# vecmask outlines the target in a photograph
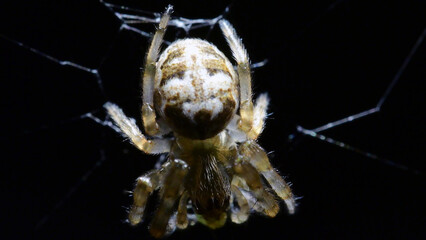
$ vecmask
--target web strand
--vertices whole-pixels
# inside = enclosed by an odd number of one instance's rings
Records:
[[[421,172],[413,170],[401,164],[399,164],[387,159],[381,158],[374,154],[361,150],[358,148],[348,145],[344,143],[325,136],[317,133],[331,129],[335,127],[340,126],[358,119],[366,117],[373,114],[381,111],[381,108],[387,99],[391,92],[394,87],[400,79],[405,70],[415,54],[423,42],[424,38],[426,35],[426,28],[424,28],[422,32],[411,49],[409,53],[406,57],[392,80],[382,96],[379,100],[375,107],[349,116],[336,121],[332,122],[326,124],[315,128],[311,130],[308,130],[300,126],[297,127],[297,131],[305,135],[310,136],[348,150],[353,151],[372,159],[378,160],[387,165],[395,167],[404,170],[410,171],[417,174]],[[291,135],[290,134],[289,138],[291,139],[295,136]]]
[[[27,50],[43,58],[62,66],[71,67],[87,73],[92,74],[95,78],[97,82],[99,88],[103,96],[105,96],[105,92],[102,84],[102,80],[100,75],[98,69],[90,68],[84,66],[76,63],[64,60],[61,60],[41,51],[31,47],[21,42],[11,39],[4,35],[0,34],[0,37],[7,41]]]
[[[71,187],[65,195],[66,196],[62,197],[60,201],[56,203],[49,213],[45,214],[37,223],[34,228],[35,231],[38,231],[42,226],[46,224],[53,215],[75,194],[82,185],[83,184],[88,180],[99,167],[105,162],[106,158],[104,150],[101,147],[100,152],[100,157],[90,169]]]
[[[414,174],[420,174],[421,172],[417,170],[413,169],[410,168],[402,164],[397,163],[385,158],[380,157],[377,155],[363,150],[345,143],[326,136],[318,133],[312,130],[304,129],[303,127],[299,126],[298,125],[297,130],[297,131],[305,135],[312,137],[321,141],[324,141],[330,144],[337,146],[346,150],[352,151],[363,156],[376,160],[384,164],[397,168],[401,170],[408,171]]]

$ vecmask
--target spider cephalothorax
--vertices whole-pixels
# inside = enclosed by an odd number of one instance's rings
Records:
[[[290,213],[294,212],[295,206],[294,198],[290,189],[283,179],[272,167],[265,152],[255,141],[262,131],[268,103],[266,94],[260,95],[253,107],[252,101],[250,67],[247,54],[235,31],[228,21],[220,20],[219,24],[237,63],[236,72],[227,57],[212,44],[200,39],[185,39],[174,42],[159,56],[159,49],[172,10],[169,6],[161,20],[148,51],[143,78],[143,96],[142,115],[145,132],[153,138],[148,140],[141,132],[133,119],[127,118],[119,107],[111,103],[104,104],[109,114],[122,131],[136,147],[148,154],[168,153],[168,159],[160,168],[147,173],[138,178],[133,194],[134,202],[129,213],[129,221],[133,226],[141,222],[148,198],[154,190],[159,190],[160,203],[150,225],[150,231],[153,236],[160,237],[172,232],[177,227],[183,229],[187,227],[189,221],[198,221],[211,228],[221,227],[229,216],[234,223],[241,223],[247,220],[251,210],[273,217],[279,212],[279,206],[270,188],[285,202]],[[173,138],[163,138],[163,136],[172,132]],[[187,208],[192,209],[195,214],[188,213]]]

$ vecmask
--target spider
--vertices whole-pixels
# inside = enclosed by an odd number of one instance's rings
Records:
[[[273,192],[284,201],[291,215],[295,210],[295,199],[288,184],[272,167],[264,150],[255,142],[263,129],[269,100],[266,94],[260,95],[253,106],[252,100],[250,63],[245,49],[235,30],[228,21],[223,19],[219,21],[220,28],[230,47],[237,64],[236,69],[223,53],[212,44],[204,40],[190,38],[178,40],[167,47],[159,56],[160,48],[173,7],[169,5],[161,18],[147,53],[142,86],[143,95],[142,116],[143,124],[147,137],[137,127],[134,119],[128,118],[118,106],[112,103],[105,104],[108,113],[115,123],[137,148],[148,154],[168,153],[168,159],[159,169],[153,170],[138,178],[133,193],[133,203],[128,216],[131,225],[141,223],[148,198],[155,190],[159,190],[159,206],[150,224],[149,231],[154,237],[159,238],[172,232],[176,226],[184,230],[188,225],[189,220],[198,221],[210,228],[215,229],[223,226],[229,215],[233,223],[241,223],[246,221],[252,210],[273,218],[279,212],[279,205]],[[196,214],[189,215],[188,208]]]

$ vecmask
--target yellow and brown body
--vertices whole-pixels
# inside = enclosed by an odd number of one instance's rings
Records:
[[[170,233],[176,228],[184,229],[192,222],[199,222],[213,229],[223,226],[229,217],[233,223],[241,223],[247,220],[252,210],[273,218],[279,212],[279,206],[274,193],[285,202],[290,213],[295,212],[295,202],[291,190],[284,180],[272,167],[264,150],[255,141],[262,131],[267,114],[268,97],[264,94],[260,95],[254,105],[252,101],[250,65],[247,53],[231,24],[222,18],[218,23],[230,47],[237,65],[235,69],[225,55],[212,44],[200,39],[185,39],[174,42],[158,57],[160,47],[172,9],[170,5],[162,17],[147,54],[142,86],[143,91],[142,118],[147,137],[139,130],[134,120],[127,117],[119,107],[111,103],[104,104],[109,114],[123,134],[127,136],[136,147],[148,154],[168,153],[168,159],[160,168],[149,172],[138,178],[133,194],[133,204],[129,212],[129,222],[134,226],[142,221],[146,204],[150,195],[157,190],[160,198],[157,210],[150,224],[150,233],[158,238]]]

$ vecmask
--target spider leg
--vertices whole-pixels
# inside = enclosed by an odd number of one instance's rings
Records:
[[[136,186],[133,192],[133,204],[129,212],[128,218],[131,225],[136,225],[141,222],[144,212],[147,201],[148,198],[155,189],[159,187],[159,183],[161,182],[162,172],[159,170],[155,170],[144,175],[138,178],[136,182]]]
[[[227,127],[228,132],[232,137],[232,138],[238,142],[244,142],[248,140],[253,140],[257,139],[262,132],[264,128],[265,121],[267,117],[267,108],[269,104],[269,99],[266,93],[262,93],[256,100],[254,108],[253,126],[249,132],[245,132],[238,128],[238,124],[241,118],[237,115],[234,115],[233,119],[230,122]]]
[[[266,117],[267,117],[267,108],[269,104],[269,99],[266,93],[263,93],[257,98],[255,103],[254,110],[253,125],[251,129],[247,134],[249,139],[257,139],[263,130]]]
[[[254,209],[261,209],[266,216],[272,217],[276,216],[279,210],[279,206],[275,199],[273,195],[268,192],[262,182],[259,174],[255,168],[248,162],[242,161],[242,162],[235,164],[233,169],[236,175],[244,180],[251,193],[253,194],[256,200],[256,204],[261,205],[257,207],[251,207]]]
[[[148,51],[146,57],[145,70],[144,68],[142,87],[143,95],[142,114],[142,118],[145,130],[148,135],[153,136],[158,134],[162,132],[158,123],[157,123],[155,110],[154,105],[155,76],[156,70],[156,62],[159,54],[160,46],[163,40],[164,35],[169,21],[172,10],[172,6],[170,4],[161,18],[158,28],[155,33]]]
[[[267,181],[271,187],[284,202],[285,202],[289,212],[292,215],[295,211],[295,200],[289,185],[285,182],[283,178],[274,170],[269,161],[268,157],[266,153],[256,142],[252,141],[248,141],[240,145],[239,151],[244,157],[245,161],[249,162],[256,170],[262,174],[262,175]]]
[[[186,190],[182,195],[180,199],[178,207],[177,220],[177,227],[180,229],[184,229],[188,226],[187,207],[189,196],[188,192]]]
[[[235,30],[230,23],[226,20],[223,19],[219,21],[220,27],[232,51],[233,56],[237,62],[237,70],[239,79],[240,91],[240,115],[241,117],[238,126],[240,129],[247,133],[252,129],[253,123],[253,109],[252,96],[251,81],[250,62],[246,51],[242,43]]]
[[[239,208],[238,210],[234,207],[232,208],[231,217],[232,222],[239,224],[244,222],[248,219],[250,208],[247,200],[241,192],[239,188],[237,186],[233,185],[232,184],[231,189],[231,190],[238,203]]]
[[[150,230],[151,235],[157,238],[163,237],[166,233],[174,230],[172,225],[172,229],[168,229],[168,226],[170,219],[174,212],[174,207],[176,202],[182,194],[184,190],[183,182],[188,170],[188,166],[184,161],[180,160],[171,160],[171,166],[164,180],[162,188],[160,194],[160,204],[152,221],[150,225]]]
[[[171,141],[167,139],[154,139],[148,140],[141,132],[137,126],[134,119],[128,118],[118,106],[112,103],[108,102],[104,106],[107,110],[110,116],[121,130],[131,141],[137,148],[146,153],[151,154],[166,153],[170,151]]]

